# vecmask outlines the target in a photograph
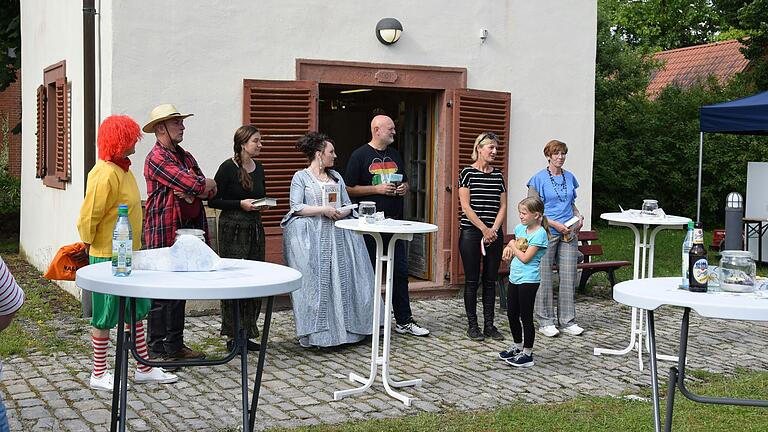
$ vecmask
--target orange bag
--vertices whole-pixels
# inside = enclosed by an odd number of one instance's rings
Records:
[[[53,280],[63,280],[74,281],[78,269],[85,266],[89,263],[87,255],[85,253],[85,244],[81,242],[63,246],[58,251],[52,261],[43,277]],[[78,254],[81,255],[80,259],[76,259]]]

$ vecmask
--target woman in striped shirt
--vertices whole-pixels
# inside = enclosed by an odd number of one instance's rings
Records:
[[[25,299],[24,292],[15,280],[1,257],[0,258],[0,332],[9,326],[15,314],[21,307]],[[9,431],[9,427],[6,409],[1,396],[0,399],[0,432],[5,432]],[[0,380],[2,377],[2,361],[0,361]]]
[[[464,302],[468,321],[468,337],[473,340],[482,340],[487,336],[501,341],[505,338],[494,325],[495,287],[503,244],[503,233],[501,227],[506,217],[507,198],[503,173],[498,169],[490,165],[496,158],[499,139],[493,132],[484,132],[476,138],[471,158],[476,162],[461,170],[459,177],[459,195],[462,211],[459,246],[465,274]],[[480,265],[482,261],[483,312],[484,324],[482,333],[478,325],[476,308],[478,288],[480,284]]]

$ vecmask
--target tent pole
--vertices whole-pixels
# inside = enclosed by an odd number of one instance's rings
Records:
[[[699,158],[698,161],[698,178],[697,201],[697,209],[696,222],[700,222],[701,200],[702,171],[703,151],[703,147],[704,133],[700,132]]]

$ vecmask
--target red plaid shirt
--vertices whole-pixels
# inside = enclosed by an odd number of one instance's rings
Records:
[[[181,211],[178,198],[174,195],[173,191],[179,191],[192,196],[197,196],[205,190],[205,177],[193,156],[176,144],[176,150],[168,149],[157,142],[145,158],[144,174],[147,184],[147,196],[144,224],[144,238],[146,247],[149,249],[172,246],[175,238],[176,230],[181,227]],[[205,231],[206,241],[208,241],[208,227],[204,209],[202,207],[202,200],[196,198],[193,204],[201,206],[198,219],[193,222],[194,228],[199,228]]]

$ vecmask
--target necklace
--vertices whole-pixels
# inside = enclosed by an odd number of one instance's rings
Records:
[[[308,170],[312,176],[321,182],[327,182],[330,180],[330,176],[328,174],[325,170],[321,170],[319,174],[316,175],[311,168],[308,168]]]
[[[560,202],[566,202],[567,192],[567,184],[566,180],[565,171],[566,170],[562,169],[562,183],[556,182],[553,175],[548,166],[546,168],[554,190]],[[560,195],[562,190],[562,196]]]
[[[383,151],[379,150],[372,145],[371,146],[371,147],[375,152],[382,160],[383,162],[386,157],[388,148],[389,147],[385,147],[385,148]]]

